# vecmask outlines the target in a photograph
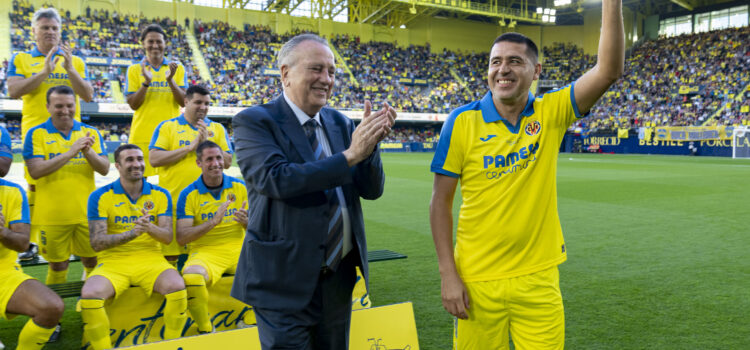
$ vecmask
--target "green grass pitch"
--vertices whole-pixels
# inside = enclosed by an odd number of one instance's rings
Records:
[[[559,267],[566,314],[566,347],[570,349],[744,349],[750,345],[750,252],[750,161],[707,157],[561,154],[557,179],[559,211],[568,250],[568,261]],[[375,306],[405,301],[413,301],[421,349],[449,349],[451,345],[452,318],[442,308],[436,259],[429,227],[428,211],[433,175],[428,172],[432,154],[388,154],[383,155],[386,173],[386,192],[380,200],[363,202],[370,249],[389,249],[408,255],[408,259],[371,263],[371,298]],[[67,299],[62,340],[47,349],[75,349],[80,347],[81,318],[74,310],[75,299]],[[14,321],[0,321],[0,337],[8,349],[14,349],[17,335],[27,317],[18,317]],[[46,270],[42,267],[26,269],[29,273],[43,280]],[[80,264],[72,264],[69,279],[80,278]],[[454,211],[456,215],[461,197],[457,195]]]

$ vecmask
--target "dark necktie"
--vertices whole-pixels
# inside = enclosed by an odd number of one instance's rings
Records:
[[[330,208],[330,212],[328,224],[328,233],[326,241],[326,256],[325,264],[331,269],[335,271],[342,258],[343,234],[343,222],[342,211],[336,189],[326,190]],[[315,159],[318,160],[326,158],[322,145],[317,138],[316,133],[316,129],[319,125],[317,121],[311,118],[303,124],[303,128],[314,153]]]

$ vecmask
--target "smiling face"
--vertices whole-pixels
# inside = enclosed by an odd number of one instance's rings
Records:
[[[35,23],[32,29],[37,46],[41,49],[48,49],[60,43],[61,33],[60,24],[56,19],[50,18],[39,18]]]
[[[163,60],[166,44],[164,37],[161,33],[153,31],[147,33],[142,42],[143,48],[147,55],[150,62],[160,62]]]
[[[209,95],[202,95],[199,93],[194,93],[193,95],[185,100],[185,117],[190,116],[190,121],[196,121],[201,120],[205,118],[209,109],[211,99]]]
[[[309,40],[300,43],[295,47],[288,64],[281,64],[281,77],[284,91],[288,98],[308,115],[313,116],[325,106],[332,93],[335,82],[335,65],[334,56],[331,50],[323,44]]]
[[[533,81],[538,79],[541,72],[541,64],[533,57],[528,54],[526,44],[507,41],[502,41],[493,45],[490,55],[490,59],[488,71],[488,84],[492,93],[493,100],[507,105],[511,105],[525,103],[525,99]]]
[[[116,159],[115,166],[119,173],[121,178],[129,182],[134,182],[142,179],[145,168],[145,163],[143,153],[140,149],[126,149],[118,154],[118,159]]]
[[[49,96],[47,105],[47,109],[56,127],[61,128],[68,128],[73,126],[76,107],[76,102],[75,95],[71,94],[65,94],[56,92],[52,92]]]
[[[223,175],[223,168],[224,162],[223,151],[217,147],[207,147],[202,150],[200,157],[196,159],[197,164],[201,169],[204,179],[211,179],[221,181],[220,179]]]

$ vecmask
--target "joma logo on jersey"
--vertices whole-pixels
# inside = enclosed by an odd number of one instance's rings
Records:
[[[483,159],[484,168],[486,169],[491,166],[494,165],[495,168],[501,168],[513,165],[520,160],[523,160],[529,158],[529,156],[536,154],[539,148],[539,142],[521,148],[518,152],[512,152],[506,155],[494,155],[496,156],[488,155],[484,156]]]
[[[525,133],[530,136],[532,136],[536,135],[540,132],[541,128],[541,124],[537,121],[535,120],[526,125],[525,129]]]

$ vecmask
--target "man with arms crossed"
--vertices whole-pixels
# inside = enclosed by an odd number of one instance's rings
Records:
[[[160,123],[154,132],[149,147],[149,160],[154,168],[159,168],[159,185],[168,190],[174,201],[178,200],[181,191],[196,180],[201,174],[201,169],[196,164],[196,149],[201,142],[210,140],[221,146],[223,159],[222,168],[229,168],[231,164],[233,151],[226,130],[220,123],[214,122],[206,118],[211,100],[208,90],[200,86],[193,85],[188,88],[185,98],[185,107],[184,114]],[[171,262],[176,263],[178,256],[182,251],[178,240],[174,240],[166,249],[165,257]]]
[[[603,93],[622,75],[624,63],[624,33],[620,0],[604,0],[602,25],[597,65],[573,83],[536,99],[529,91],[532,81],[538,79],[541,70],[536,44],[519,33],[506,33],[497,38],[491,49],[488,76],[490,91],[483,99],[454,110],[445,122],[431,168],[435,175],[430,212],[430,221],[438,257],[443,305],[455,318],[454,349],[509,349],[509,334],[517,349],[562,349],[564,342],[564,318],[557,266],[567,258],[558,215],[555,177],[559,146],[567,128],[577,118],[584,117]],[[459,177],[461,181],[462,203],[456,236],[455,254],[452,242],[452,203]]]
[[[109,322],[104,306],[106,300],[117,296],[131,286],[139,286],[149,297],[154,291],[165,296],[166,302],[164,309],[164,339],[180,338],[187,316],[187,295],[183,281],[178,271],[163,258],[158,242],[168,244],[172,239],[172,203],[169,194],[165,189],[147,182],[143,175],[145,167],[142,150],[133,144],[125,144],[118,147],[114,153],[115,165],[121,178],[98,189],[89,195],[88,208],[88,219],[92,247],[100,254],[100,262],[82,288],[80,304],[85,333],[94,350],[112,348]]]
[[[185,105],[185,90],[187,86],[187,78],[184,67],[178,62],[167,60],[165,56],[167,39],[165,31],[158,24],[150,24],[143,30],[140,39],[146,56],[138,64],[134,64],[128,67],[126,79],[126,96],[127,102],[134,112],[129,142],[136,145],[145,152],[146,168],[145,177],[157,174],[149,162],[148,147],[155,129],[161,122],[178,116],[180,108]]]
[[[0,319],[10,319],[19,314],[31,317],[20,332],[16,349],[22,350],[31,349],[42,349],[54,331],[56,326],[63,315],[64,305],[60,297],[47,287],[35,279],[25,274],[16,263],[16,255],[12,251],[23,251],[28,246],[30,226],[29,208],[26,196],[21,187],[0,178]]]
[[[49,116],[46,106],[46,94],[49,88],[60,85],[71,86],[75,93],[75,120],[80,121],[80,104],[79,97],[87,102],[91,102],[93,97],[93,88],[87,80],[86,67],[85,62],[79,57],[71,54],[72,49],[61,41],[61,31],[62,19],[55,8],[41,8],[34,13],[31,24],[36,46],[32,50],[14,54],[9,63],[7,84],[10,97],[14,99],[23,98],[21,134],[23,140],[31,128],[45,122]],[[26,178],[28,185],[28,196],[31,213],[33,218],[36,199],[35,181],[29,174],[26,168]],[[39,243],[39,231],[36,224],[32,224],[31,242]],[[31,259],[35,256],[30,250],[18,256],[22,258]]]
[[[375,199],[382,195],[384,183],[384,175],[377,145],[390,131],[397,113],[386,104],[382,110],[372,113],[369,101],[365,102],[365,112],[361,123],[355,130],[353,122],[336,110],[324,107],[331,95],[335,80],[334,56],[326,40],[312,34],[302,34],[291,39],[279,50],[278,61],[284,93],[270,103],[246,109],[233,118],[238,163],[248,188],[248,227],[232,289],[232,296],[254,307],[262,349],[347,349],[351,310],[351,297],[356,278],[355,266],[360,266],[366,282],[368,277],[367,252],[360,198]]]
[[[235,273],[247,223],[247,191],[243,180],[223,174],[225,153],[219,145],[211,141],[203,141],[196,149],[198,167],[202,173],[196,180],[182,191],[177,202],[177,239],[180,246],[188,244],[189,257],[185,264],[182,272],[188,294],[188,306],[191,314],[197,325],[199,334],[212,331],[208,309],[208,287],[219,281],[224,273]]]
[[[49,120],[30,129],[24,141],[23,156],[30,175],[36,180],[37,198],[32,224],[39,225],[40,233],[41,253],[49,263],[46,284],[64,283],[67,279],[67,272],[71,253],[80,256],[87,275],[96,265],[96,253],[90,246],[86,215],[86,205],[88,196],[95,188],[94,171],[102,175],[108,174],[110,163],[100,134],[97,129],[73,119],[76,106],[74,91],[70,87],[62,85],[50,88],[47,92],[47,104]]]

